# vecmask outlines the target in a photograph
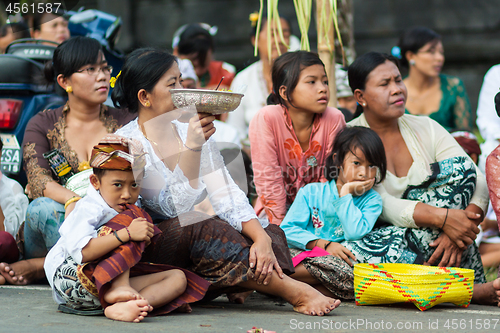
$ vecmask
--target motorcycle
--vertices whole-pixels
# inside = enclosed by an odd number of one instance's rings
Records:
[[[55,85],[40,84],[45,62],[52,60],[53,53],[58,44],[50,41],[27,39],[20,39],[12,42],[6,49],[6,53],[0,56],[0,138],[3,144],[1,155],[1,171],[10,177],[16,179],[24,186],[28,182],[22,168],[22,143],[25,129],[30,119],[41,110],[56,108],[64,105],[66,99],[56,94]],[[78,12],[68,11],[69,20],[68,27],[72,36],[82,35],[97,39],[101,44],[108,63],[119,72],[123,63],[123,54],[114,48],[116,43],[122,23],[121,18],[96,10],[85,10],[81,8]]]

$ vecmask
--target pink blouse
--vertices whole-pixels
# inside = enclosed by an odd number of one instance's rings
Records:
[[[250,123],[249,134],[254,181],[258,197],[255,209],[258,216],[262,217],[266,214],[270,223],[280,225],[288,209],[292,203],[299,189],[308,183],[321,181],[324,177],[324,167],[327,157],[330,153],[334,139],[339,131],[345,127],[344,115],[337,109],[328,107],[324,113],[316,116],[313,125],[309,142],[309,147],[307,151],[303,151],[293,129],[291,118],[286,108],[279,105],[271,105],[263,108],[256,114]]]
[[[500,165],[500,145],[493,150],[487,158],[485,170],[487,183],[488,187],[490,200],[494,211],[497,217],[497,221],[500,229]]]

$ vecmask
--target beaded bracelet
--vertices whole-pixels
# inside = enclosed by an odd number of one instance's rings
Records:
[[[118,239],[116,240],[119,240],[121,244],[126,244],[126,242],[122,241],[119,237],[116,230],[113,230],[113,232],[114,236]]]
[[[73,197],[67,200],[64,206],[65,210],[67,209],[67,208],[71,203],[79,201],[82,198],[79,196],[73,196]]]
[[[201,152],[202,150],[202,148],[196,149],[195,149],[188,147],[184,142],[184,147],[185,147],[191,151],[196,152]]]

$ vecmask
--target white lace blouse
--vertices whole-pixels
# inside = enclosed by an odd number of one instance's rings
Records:
[[[154,151],[153,147],[140,130],[136,119],[117,131],[116,134],[139,140],[147,153],[144,179],[141,184],[142,205],[168,218],[172,218],[193,210],[194,205],[200,202],[208,195],[210,201],[216,214],[236,229],[241,232],[242,228],[242,222],[246,222],[257,217],[245,194],[234,182],[224,164],[222,156],[216,146],[215,141],[211,138],[203,145],[201,155],[199,185],[197,189],[192,188],[187,178],[177,164],[173,172],[167,168]],[[187,137],[188,124],[176,121],[172,121],[184,143]],[[268,226],[268,221],[260,221],[264,228]]]

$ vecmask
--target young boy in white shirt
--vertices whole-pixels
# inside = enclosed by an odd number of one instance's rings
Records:
[[[91,184],[85,197],[77,202],[75,208],[64,222],[59,230],[61,237],[47,255],[44,266],[47,277],[53,289],[53,295],[57,303],[77,304],[83,307],[94,307],[102,305],[106,316],[111,319],[138,323],[154,309],[165,310],[159,314],[164,314],[182,306],[189,313],[188,303],[202,298],[208,286],[208,282],[187,271],[164,265],[150,265],[139,262],[144,249],[160,231],[153,225],[150,217],[146,212],[134,205],[139,198],[140,184],[144,164],[142,147],[139,142],[109,133],[93,149],[90,164],[94,169],[94,173],[90,177]],[[202,286],[201,293],[193,293],[188,285],[193,282]],[[131,277],[130,270],[139,272],[140,276]]]

